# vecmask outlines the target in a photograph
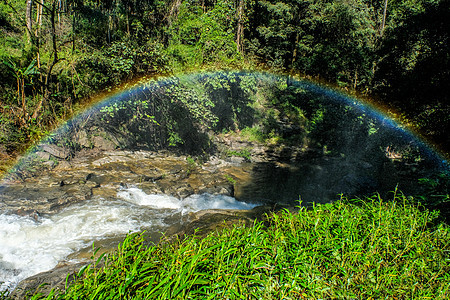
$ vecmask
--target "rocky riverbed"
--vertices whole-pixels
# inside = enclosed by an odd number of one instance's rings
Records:
[[[131,198],[134,189],[146,197],[150,195],[160,195],[171,197],[168,201],[179,201],[178,205],[191,197],[198,195],[214,195],[245,202],[258,208],[237,210],[221,209],[217,210],[210,207],[198,205],[185,213],[167,213],[167,209],[158,212],[163,224],[157,228],[150,239],[157,243],[161,236],[157,230],[163,230],[167,237],[191,234],[199,227],[202,234],[222,226],[230,226],[237,222],[251,223],[256,218],[262,218],[264,214],[280,207],[294,207],[303,199],[303,206],[309,202],[328,202],[338,198],[340,193],[353,194],[388,191],[394,189],[396,184],[407,190],[413,188],[418,177],[426,173],[417,170],[417,166],[412,166],[387,156],[381,161],[372,161],[356,156],[329,155],[320,148],[312,149],[300,146],[272,145],[246,141],[237,134],[221,134],[213,137],[216,151],[205,155],[191,156],[167,150],[162,151],[106,149],[101,147],[85,148],[75,152],[67,148],[50,144],[41,145],[20,164],[14,172],[5,177],[0,188],[0,210],[3,215],[19,216],[40,222],[69,209],[75,210],[83,208],[83,203],[94,201],[98,210],[108,210],[108,203],[115,203],[120,193],[129,193]],[[41,290],[45,293],[54,287],[63,288],[68,273],[74,274],[80,267],[90,262],[93,248],[76,246],[73,252],[60,262],[54,269],[27,278],[18,285],[11,295],[17,299],[22,299],[27,291],[36,290],[42,282],[50,283]],[[112,251],[124,236],[120,235],[99,239],[98,244],[106,251]],[[140,219],[143,212],[148,219],[156,212],[148,210],[135,215],[133,222]]]
[[[198,195],[224,196],[226,201],[244,194],[245,187],[253,180],[252,173],[256,163],[269,162],[273,157],[273,151],[267,151],[271,154],[266,156],[264,146],[251,147],[252,143],[246,143],[234,137],[225,137],[218,142],[224,150],[216,152],[217,155],[192,157],[167,151],[131,151],[115,149],[103,150],[98,148],[86,149],[73,153],[63,147],[49,144],[39,146],[34,153],[25,158],[21,165],[4,179],[0,188],[0,211],[7,216],[24,218],[32,223],[41,224],[62,212],[67,214],[67,210],[82,209],[85,202],[101,200],[105,210],[108,210],[107,203],[116,201],[119,192],[135,189],[144,195],[163,195],[182,200]],[[226,224],[230,225],[236,222],[250,222],[274,207],[269,205],[255,210],[243,210],[209,209],[194,212],[204,207],[199,205],[195,211],[173,215],[163,212],[163,228],[167,237],[194,233],[195,228],[203,228],[204,233]],[[35,289],[44,282],[49,283],[42,292],[47,292],[53,287],[63,288],[67,273],[74,272],[90,261],[93,249],[89,246],[75,251],[62,261],[53,269],[30,277],[22,281],[15,289],[12,296],[18,299],[24,298],[25,293]],[[116,237],[102,238],[96,243],[106,251],[112,251],[124,236],[121,234]],[[245,149],[252,149],[246,157],[238,155]],[[157,243],[161,235],[156,233],[150,238]],[[255,198],[251,207],[265,203]],[[61,221],[52,221],[57,229]],[[5,263],[6,270],[10,267]]]

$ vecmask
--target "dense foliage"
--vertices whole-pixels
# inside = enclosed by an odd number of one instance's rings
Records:
[[[335,84],[345,89],[360,91],[375,96],[383,103],[400,110],[406,120],[411,119],[427,136],[449,148],[448,135],[444,129],[449,123],[449,101],[446,89],[449,79],[448,26],[450,10],[449,0],[371,1],[360,0],[342,1],[287,1],[219,0],[215,1],[175,0],[160,0],[154,1],[134,0],[89,1],[73,0],[25,1],[7,0],[0,3],[0,95],[0,156],[5,157],[23,149],[79,110],[86,98],[98,91],[111,88],[124,81],[146,74],[160,74],[199,69],[237,69],[268,68],[276,72],[300,73]]]
[[[147,75],[161,75],[202,69],[268,69],[274,72],[303,75],[351,91],[361,92],[400,112],[402,119],[413,122],[428,137],[449,151],[450,103],[447,90],[450,81],[449,40],[450,0],[338,0],[334,1],[246,0],[115,0],[101,1],[79,0],[5,0],[0,3],[0,160],[8,159],[43,137],[64,120],[81,110],[87,98],[102,90],[110,90],[123,82]],[[143,235],[129,235],[115,253],[107,257],[103,268],[88,268],[81,272],[77,282],[63,294],[49,296],[57,299],[104,298],[120,295],[124,298],[201,298],[210,295],[233,299],[244,294],[254,298],[303,298],[383,297],[444,299],[449,297],[449,232],[447,227],[433,225],[434,214],[407,203],[407,198],[396,196],[397,202],[386,202],[373,198],[355,203],[342,201],[300,210],[298,214],[283,212],[251,227],[235,227],[212,233],[202,240],[192,237],[170,244],[148,247],[143,244]],[[163,123],[167,130],[165,140],[169,145],[186,143],[186,134],[192,134],[185,125],[187,121],[217,130],[241,129],[253,138],[267,140],[273,137],[270,110],[256,117],[266,122],[262,128],[253,127],[240,110],[253,108],[241,103],[222,103],[222,109],[229,109],[229,118],[217,119],[202,91],[192,89],[190,94],[179,98],[180,111],[170,111],[181,116],[186,107],[193,116],[191,120],[173,118],[167,107],[132,99],[118,107],[104,107],[112,114],[103,121],[118,121],[114,117],[132,106],[143,112],[152,112],[127,120],[128,128],[136,127],[152,136],[149,124]],[[300,95],[293,89],[290,98],[273,97],[273,112],[282,111],[312,133],[318,125],[337,131],[335,123],[325,122],[321,113],[305,117],[295,104]],[[236,102],[245,97],[232,97],[233,87],[210,86],[209,93],[223,92]],[[433,195],[438,179],[427,179]],[[155,109],[161,111],[162,119],[155,120]],[[249,90],[254,88],[254,82],[244,82]],[[171,97],[181,92],[173,88]],[[6,292],[0,292],[0,298],[7,297]]]
[[[250,72],[208,72],[172,77],[164,80],[150,81],[104,102],[67,123],[66,127],[50,135],[47,141],[60,146],[75,153],[83,149],[102,148],[104,143],[99,143],[99,138],[111,144],[111,149],[135,150],[140,149],[155,151],[164,149],[191,155],[215,155],[223,149],[217,143],[218,136],[231,134],[267,147],[273,151],[284,151],[285,155],[291,151],[290,147],[301,149],[302,153],[309,151],[346,159],[347,163],[357,165],[361,159],[376,165],[383,165],[389,161],[388,149],[394,149],[405,162],[417,164],[429,156],[411,136],[406,136],[402,130],[393,130],[374,114],[365,110],[363,105],[355,103],[353,99],[306,81],[298,81],[288,77]],[[369,170],[373,174],[383,171],[381,167]],[[366,188],[372,185],[366,182]]]
[[[265,222],[255,222],[253,226],[237,225],[231,228],[227,227],[210,233],[203,239],[192,236],[174,242],[152,246],[145,246],[143,234],[133,234],[128,236],[114,253],[106,256],[104,266],[95,267],[103,258],[98,258],[94,264],[81,270],[75,283],[62,293],[54,291],[46,299],[241,299],[328,299],[347,298],[448,299],[450,291],[449,227],[434,222],[437,214],[415,204],[413,200],[397,194],[392,201],[384,201],[376,196],[363,200],[352,200],[342,199],[332,204],[316,205],[309,209],[304,207],[295,213],[285,210],[268,217]],[[40,294],[35,294],[32,299],[41,299]]]

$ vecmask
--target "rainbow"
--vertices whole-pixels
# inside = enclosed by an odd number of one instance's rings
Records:
[[[83,120],[104,114],[115,105],[122,105],[133,98],[138,100],[143,94],[147,95],[144,102],[151,102],[155,94],[162,95],[181,83],[194,86],[200,83],[204,84],[209,80],[219,79],[225,85],[230,85],[233,80],[248,78],[272,84],[287,84],[299,89],[306,90],[309,94],[318,96],[323,101],[331,105],[335,105],[349,107],[361,117],[376,120],[377,125],[394,132],[398,139],[402,139],[405,144],[413,145],[420,151],[421,155],[431,161],[440,168],[448,168],[448,163],[438,149],[424,140],[418,133],[389,117],[386,111],[381,107],[346,94],[336,89],[317,84],[307,80],[275,75],[267,73],[235,72],[217,72],[211,73],[188,74],[175,77],[159,78],[151,78],[143,77],[132,82],[128,82],[113,91],[95,97],[92,105],[62,125],[41,141],[39,145],[29,150],[22,160],[10,170],[9,174],[16,172],[28,162],[26,158],[38,150],[41,144],[50,144],[70,133],[76,126],[80,127]],[[201,113],[210,113],[210,111],[200,111],[196,121],[207,122],[201,118]],[[155,124],[160,121],[154,120]]]

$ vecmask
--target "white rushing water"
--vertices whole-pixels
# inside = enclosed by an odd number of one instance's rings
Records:
[[[36,220],[30,217],[7,214],[0,214],[0,284],[0,289],[13,288],[22,280],[33,275],[52,269],[61,261],[65,260],[71,254],[91,245],[93,241],[123,235],[129,232],[134,232],[146,229],[153,231],[162,231],[172,224],[165,224],[164,219],[170,216],[207,209],[251,209],[257,205],[240,202],[230,196],[204,194],[191,196],[181,200],[167,195],[148,195],[138,188],[134,187],[119,191],[116,199],[93,199],[80,204],[75,204],[54,215],[48,216],[41,216]]]
[[[184,199],[180,200],[174,197],[166,195],[148,195],[138,188],[133,187],[122,190],[118,193],[118,197],[122,199],[141,206],[147,206],[155,208],[166,208],[179,210],[182,214],[208,209],[251,209],[257,205],[238,201],[234,198],[226,195],[196,194],[190,196]]]

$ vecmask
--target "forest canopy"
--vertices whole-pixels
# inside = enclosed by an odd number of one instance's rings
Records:
[[[397,111],[404,121],[413,123],[425,137],[440,144],[447,153],[450,143],[446,128],[450,127],[450,107],[447,90],[449,79],[449,38],[450,0],[342,0],[330,1],[308,0],[151,0],[108,0],[104,1],[62,0],[2,0],[0,7],[0,159],[16,155],[80,109],[89,97],[100,91],[111,89],[123,82],[145,75],[163,75],[195,70],[267,70],[277,73],[302,75],[346,90],[365,94],[391,109]]]

